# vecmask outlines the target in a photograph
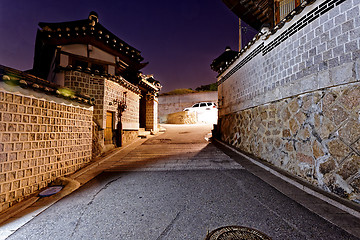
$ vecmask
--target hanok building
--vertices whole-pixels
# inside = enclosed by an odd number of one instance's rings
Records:
[[[223,0],[229,9],[259,32],[243,49],[235,54],[229,51],[213,61],[210,67],[217,72],[219,107],[218,135],[225,142],[281,168],[323,189],[355,201],[360,201],[360,123],[359,119],[360,103],[360,23],[359,19],[360,1],[350,0]]]
[[[151,76],[144,75],[139,71],[148,64],[144,63],[140,51],[131,46],[116,36],[99,23],[98,14],[91,12],[88,19],[57,23],[39,23],[40,28],[37,33],[33,70],[33,74],[54,83],[67,87],[94,99],[95,103],[94,112],[94,121],[97,126],[95,133],[98,145],[94,150],[101,149],[106,145],[116,145],[121,146],[123,142],[129,142],[138,136],[138,132],[141,128],[150,131],[157,132],[157,95],[162,85]]]

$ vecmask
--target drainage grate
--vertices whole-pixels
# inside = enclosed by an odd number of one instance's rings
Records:
[[[257,230],[245,227],[239,226],[228,226],[226,227],[222,227],[215,230],[208,234],[205,240],[270,240],[272,239],[263,233]]]
[[[39,194],[40,197],[47,197],[55,194],[59,192],[63,189],[63,186],[53,186],[49,187],[41,192]]]

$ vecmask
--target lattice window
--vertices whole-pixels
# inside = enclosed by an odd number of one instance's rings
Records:
[[[275,22],[276,24],[280,22],[283,19],[293,10],[303,2],[306,0],[276,0],[275,3]]]

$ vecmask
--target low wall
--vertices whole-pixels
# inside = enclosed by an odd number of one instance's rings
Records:
[[[92,125],[93,107],[72,101],[70,101],[30,90],[8,85],[0,81],[0,201],[0,211],[7,209],[15,203],[44,187],[57,178],[75,172],[91,160],[92,150]]]
[[[196,103],[199,102],[213,102],[217,103],[218,99],[218,96],[217,91],[212,91],[210,92],[206,92],[194,93],[179,95],[159,96],[159,118],[161,123],[164,119],[166,122],[166,116],[169,114],[183,111],[184,108],[190,107]]]
[[[193,124],[197,123],[197,116],[196,112],[182,111],[181,112],[173,113],[168,115],[166,123],[171,124]]]
[[[122,142],[123,140],[122,144],[125,145],[126,145],[132,142],[136,139],[138,138],[139,131],[137,130],[129,130],[125,129],[127,130],[123,130],[122,135]]]

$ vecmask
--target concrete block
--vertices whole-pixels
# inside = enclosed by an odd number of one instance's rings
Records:
[[[346,1],[344,2],[339,5],[340,7],[340,13],[342,13],[342,14],[353,7],[352,1]]]
[[[319,89],[331,86],[331,82],[329,70],[324,70],[326,71],[322,71],[318,73],[317,78]]]
[[[330,68],[330,72],[331,80],[334,85],[341,84],[352,81],[354,79],[353,74],[353,68],[354,64],[352,63],[347,63],[340,66],[335,67],[331,69]]]
[[[329,68],[333,68],[339,65],[339,57],[335,57],[333,58],[328,60],[328,66]]]
[[[355,68],[356,80],[358,80],[359,82],[360,78],[360,58],[356,60],[355,64]]]
[[[335,47],[333,50],[333,57],[336,57],[341,55],[345,53],[345,46],[343,45],[342,45]]]
[[[355,40],[360,39],[360,27],[359,27],[357,28],[356,28],[352,30],[349,31],[349,36],[350,34],[349,38],[350,36],[350,41],[351,41]]]
[[[353,41],[345,44],[345,53],[348,53],[353,52],[359,49],[358,45],[358,41],[356,40]]]
[[[315,74],[307,76],[300,80],[300,88],[297,89],[298,92],[305,92],[317,89],[318,83],[317,84],[317,79]]]
[[[339,45],[349,42],[349,32],[345,32],[347,33],[342,34],[336,38],[337,40],[337,45]]]
[[[352,58],[350,51],[349,53],[348,53],[344,55],[340,56],[340,63],[341,65],[345,63],[349,63],[353,61]]]
[[[346,17],[345,14],[341,14],[335,17],[335,26],[341,25],[342,24],[346,21]]]
[[[328,13],[330,19],[334,18],[340,14],[340,8],[341,7],[337,6],[336,7],[332,9],[329,13],[329,15]]]
[[[341,33],[341,26],[339,25],[334,28],[330,30],[330,38],[332,38],[332,39],[340,35],[341,35],[342,31]],[[345,18],[344,16],[344,20],[345,22]]]
[[[346,22],[341,25],[342,31],[342,33],[348,32],[349,31],[353,29],[354,29],[354,21],[355,20],[351,19],[350,20]]]

